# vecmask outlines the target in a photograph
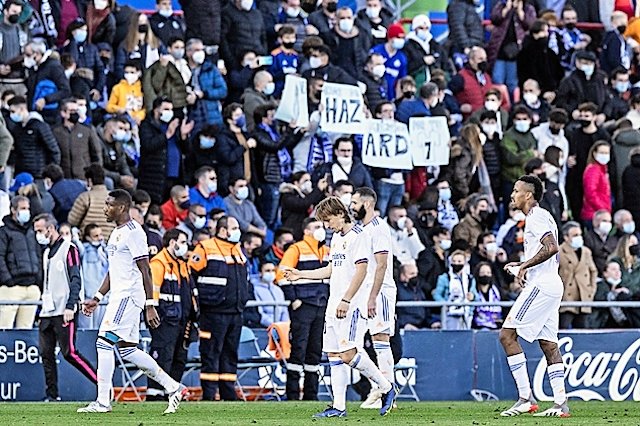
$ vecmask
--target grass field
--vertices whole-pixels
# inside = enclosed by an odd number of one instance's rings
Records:
[[[349,417],[342,419],[311,420],[312,414],[325,408],[323,403],[290,403],[262,402],[240,403],[206,403],[186,402],[182,404],[178,413],[170,416],[161,415],[166,405],[161,403],[123,403],[115,405],[112,414],[78,414],[74,411],[84,404],[78,403],[0,403],[0,424],[5,425],[111,425],[252,425],[294,425],[347,424],[357,425],[382,424],[407,426],[412,425],[560,425],[640,425],[640,408],[637,402],[571,402],[572,417],[568,419],[538,418],[526,415],[515,418],[503,418],[498,415],[500,411],[510,406],[510,401],[486,403],[466,402],[451,402],[399,403],[399,408],[384,418],[379,417],[377,410],[360,410],[356,404],[349,404]],[[542,403],[540,408],[547,409],[551,403]]]

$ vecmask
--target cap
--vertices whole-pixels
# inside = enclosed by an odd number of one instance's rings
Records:
[[[404,28],[401,24],[397,23],[393,23],[395,24],[390,25],[387,31],[387,39],[389,40],[400,37],[400,38],[404,38],[406,34]]]
[[[34,182],[34,178],[33,177],[30,173],[26,172],[22,172],[15,176],[13,183],[9,190],[12,192],[16,192],[17,190],[26,185],[32,184]]]
[[[586,60],[594,62],[596,62],[596,56],[593,52],[584,50],[579,50],[576,54],[576,59]]]

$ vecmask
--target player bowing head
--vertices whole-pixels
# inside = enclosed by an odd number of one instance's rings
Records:
[[[316,211],[316,218],[323,222],[324,226],[335,232],[342,232],[352,222],[348,210],[338,197],[332,196],[321,201],[318,205]]]
[[[537,176],[526,175],[521,177],[515,182],[511,197],[510,208],[523,211],[524,212],[528,212],[530,208],[541,200],[543,195],[543,185],[541,181]]]
[[[356,221],[364,221],[367,216],[370,221],[371,217],[375,214],[375,209],[377,198],[375,191],[368,187],[360,187],[354,191],[350,205],[350,212]]]
[[[132,197],[126,190],[119,189],[109,192],[109,193],[105,201],[104,213],[108,222],[113,222],[120,223],[120,220],[126,215],[126,221],[128,221],[130,208],[132,204]]]

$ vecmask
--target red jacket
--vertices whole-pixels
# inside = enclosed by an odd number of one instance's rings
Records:
[[[481,85],[476,76],[474,71],[466,67],[459,72],[464,82],[464,90],[456,94],[456,98],[460,105],[466,104],[470,104],[472,108],[472,112],[476,111],[484,106],[485,96],[487,91],[492,88],[493,83],[488,73],[485,73],[486,85]],[[466,119],[470,114],[464,114]]]
[[[611,190],[607,166],[597,163],[587,165],[583,175],[583,186],[584,190],[583,201],[583,205],[580,217],[584,220],[591,220],[594,214],[597,210],[604,209],[611,213],[612,209],[611,200]]]
[[[188,209],[183,210],[180,212],[178,212],[176,207],[172,200],[168,199],[161,207],[161,211],[163,216],[162,221],[162,225],[166,231],[167,230],[174,228],[181,222],[185,220],[188,214]]]

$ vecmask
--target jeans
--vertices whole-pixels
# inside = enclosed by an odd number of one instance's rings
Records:
[[[515,61],[508,61],[497,59],[494,65],[492,79],[494,84],[505,84],[507,87],[512,100],[514,91],[518,85],[517,62]]]
[[[259,198],[260,212],[264,221],[265,221],[269,229],[274,230],[278,219],[279,197],[279,184],[265,183],[260,183],[261,194]]]
[[[388,212],[389,207],[401,205],[405,189],[404,184],[394,184],[378,180],[375,183],[377,198],[376,208],[380,211],[380,217],[386,217]]]

